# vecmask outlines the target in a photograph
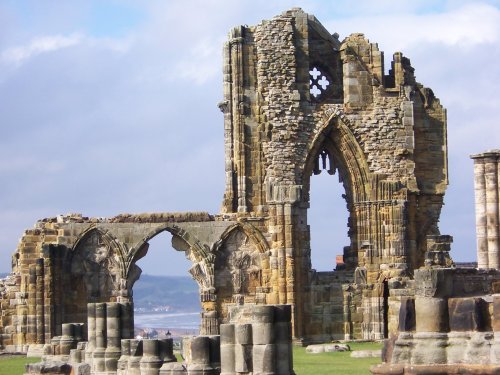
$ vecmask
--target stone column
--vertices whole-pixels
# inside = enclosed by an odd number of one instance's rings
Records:
[[[140,361],[142,357],[143,351],[143,340],[131,339],[130,342],[130,355],[128,361],[127,371],[127,375],[141,375],[140,365]]]
[[[497,169],[498,171],[498,163],[497,158],[489,158],[485,160],[485,175],[486,197],[486,218],[487,232],[488,254],[488,268],[498,269],[499,264],[498,260],[499,244],[499,229],[498,227],[499,223],[498,180]]]
[[[220,328],[221,338],[221,344],[220,348],[221,356],[221,375],[225,375],[234,374],[235,370],[235,328],[234,324],[221,324]]]
[[[44,323],[45,319],[44,314],[44,275],[44,258],[40,258],[36,260],[36,318],[36,341],[39,345],[45,342],[45,336]]]
[[[88,343],[86,349],[86,358],[92,359],[92,354],[95,349],[96,345],[96,303],[87,303],[87,315]]]
[[[268,305],[264,306],[247,304],[233,307],[230,312],[231,324],[221,324],[220,348],[221,352],[221,375],[244,374],[288,375],[293,373],[291,334],[291,305]]]
[[[95,309],[96,323],[95,338],[96,346],[93,352],[93,370],[96,372],[105,372],[105,359],[106,337],[106,303],[97,303]]]
[[[121,342],[121,355],[117,363],[117,375],[126,375],[128,372],[128,363],[130,356],[131,345],[131,340],[129,339],[122,339]]]
[[[75,323],[63,323],[62,326],[62,335],[59,342],[60,347],[59,352],[62,355],[69,355],[71,350],[72,349],[76,349],[77,340],[75,338]]]
[[[121,353],[121,335],[120,312],[120,304],[115,302],[106,303],[106,331],[107,343],[105,351],[105,367],[107,372],[112,372],[117,370],[117,362]]]
[[[485,178],[484,180],[485,168],[484,163],[479,159],[474,161],[474,177],[475,199],[476,232],[477,246],[477,254],[478,268],[483,269],[488,267],[488,249],[486,223],[486,215]]]
[[[140,361],[140,375],[158,375],[163,362],[160,356],[160,349],[158,340],[154,339],[143,339],[143,355]]]
[[[475,202],[477,246],[478,268],[487,268],[498,269],[500,265],[500,246],[499,217],[499,185],[498,183],[500,150],[492,150],[484,153],[470,156],[474,161]]]
[[[37,329],[36,324],[36,270],[36,264],[30,264],[28,270],[29,274],[28,283],[28,289],[27,308],[28,312],[26,320],[27,320],[26,333],[26,343],[36,343],[36,333]]]
[[[121,339],[129,339],[133,338],[134,330],[134,322],[133,303],[129,302],[120,303],[120,319]]]

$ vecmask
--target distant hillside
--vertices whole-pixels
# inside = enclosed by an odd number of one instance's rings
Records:
[[[197,283],[190,276],[156,276],[143,274],[133,287],[133,296],[135,309],[140,310],[145,309],[149,311],[163,307],[169,307],[170,311],[183,312],[195,312],[200,311],[200,303],[198,287]]]
[[[4,278],[10,274],[8,273],[0,273],[0,279]]]

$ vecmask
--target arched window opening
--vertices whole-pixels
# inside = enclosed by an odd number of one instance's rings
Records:
[[[175,250],[171,244],[172,237],[170,233],[163,232],[148,241],[149,246],[146,255],[140,259],[136,263],[142,270],[141,276],[135,283],[133,287],[134,314],[135,336],[140,336],[144,338],[163,338],[170,333],[175,339],[185,335],[199,334],[201,308],[198,285],[188,272],[192,265],[191,261],[187,259],[184,252]]]
[[[310,229],[310,240],[312,268],[318,271],[330,271],[344,268],[343,256],[344,247],[350,245],[347,222],[349,214],[345,197],[345,190],[338,173],[333,157],[327,150],[323,150],[318,155],[310,182],[310,207],[308,211],[308,222]]]

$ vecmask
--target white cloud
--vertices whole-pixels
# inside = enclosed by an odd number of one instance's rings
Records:
[[[478,44],[499,42],[500,36],[500,10],[490,5],[478,2],[465,4],[460,7],[441,13],[405,14],[354,17],[340,20],[329,20],[324,23],[331,32],[338,31],[343,38],[354,32],[364,32],[371,42],[379,42],[388,53],[404,50],[419,45],[424,45],[428,43],[436,43],[454,46],[460,48],[465,48]]]
[[[10,63],[19,64],[30,58],[44,53],[51,52],[77,45],[83,40],[83,34],[76,33],[68,36],[60,35],[42,36],[34,38],[29,44],[21,46],[11,47],[2,52],[1,57],[3,61]]]

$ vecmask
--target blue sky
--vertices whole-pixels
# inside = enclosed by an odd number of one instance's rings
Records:
[[[475,242],[472,163],[468,155],[500,146],[498,122],[500,66],[500,1],[371,1],[367,0],[326,2],[318,0],[288,1],[171,0],[167,1],[5,1],[0,1],[0,252],[0,272],[10,271],[10,258],[24,229],[32,227],[37,219],[78,211],[87,216],[111,216],[125,212],[205,210],[215,214],[219,211],[224,187],[223,156],[223,118],[216,105],[222,98],[221,49],[230,28],[240,24],[256,24],[296,5],[315,15],[331,32],[338,32],[341,39],[354,32],[362,32],[384,51],[387,67],[394,52],[401,51],[412,61],[418,81],[432,88],[448,111],[448,127],[450,182],[441,219],[441,232],[455,237],[451,255],[457,260],[475,260]],[[319,176],[312,195],[313,263],[333,265],[332,259],[345,244],[345,225],[347,214],[336,183]],[[140,265],[149,273],[185,273],[188,264],[182,262],[182,254],[171,252],[166,235],[155,240],[150,254]]]

